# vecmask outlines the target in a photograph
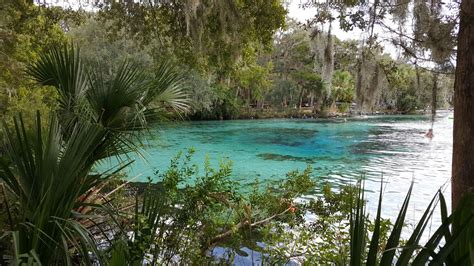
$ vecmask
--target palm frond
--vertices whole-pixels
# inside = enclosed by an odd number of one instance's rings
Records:
[[[89,85],[87,75],[87,71],[80,58],[79,53],[79,49],[72,44],[68,44],[61,47],[55,47],[46,53],[41,54],[38,61],[27,68],[27,71],[34,80],[43,85],[49,85],[57,88],[60,96],[59,101],[63,122],[69,122],[75,118],[73,113],[75,108],[84,97]]]
[[[350,265],[354,266],[361,265],[363,260],[366,242],[365,233],[365,223],[366,219],[365,210],[365,206],[364,187],[362,179],[357,188],[357,196],[355,199],[355,207],[351,208],[350,219],[350,258]]]
[[[88,174],[95,162],[92,155],[101,143],[106,133],[103,129],[89,123],[80,123],[71,131],[71,137],[66,142],[62,137],[62,129],[57,120],[53,117],[49,121],[46,135],[42,133],[41,119],[38,113],[36,130],[31,134],[27,134],[21,116],[15,120],[15,127],[13,131],[5,128],[6,138],[4,145],[6,154],[11,161],[9,165],[4,164],[0,176],[14,193],[21,207],[20,221],[28,221],[18,224],[19,246],[19,253],[27,253],[33,250],[37,252],[43,263],[51,262],[57,259],[57,252],[63,249],[60,239],[64,236],[64,232],[59,225],[64,221],[69,221],[78,198],[83,192],[100,182],[101,175],[92,176]],[[53,220],[60,221],[53,224]],[[63,250],[62,254],[69,254]],[[79,236],[75,235],[74,240]]]
[[[119,68],[117,73],[112,80],[108,82],[104,81],[101,75],[97,73],[91,76],[90,82],[91,88],[88,92],[87,97],[95,117],[94,118],[96,122],[101,124],[106,128],[122,131],[129,131],[146,127],[145,120],[136,117],[143,115],[143,111],[137,110],[137,105],[142,105],[141,100],[144,94],[150,89],[144,81],[144,76],[131,64],[126,62]]]
[[[183,87],[183,78],[173,66],[168,61],[162,61],[155,70],[155,76],[151,86],[154,88],[146,96],[144,100],[145,105],[155,102],[154,107],[171,108],[179,113],[185,113],[189,111],[190,103],[187,93],[184,92]]]
[[[436,201],[440,196],[443,197],[440,190],[432,199],[429,204],[407,242],[406,242],[404,247],[397,261],[397,265],[408,265],[408,264],[413,256],[415,250],[419,248],[419,242],[425,230],[425,229],[429,222],[435,209]]]
[[[383,265],[392,265],[396,250],[400,242],[400,238],[402,230],[404,226],[406,213],[407,213],[409,203],[413,187],[413,182],[412,182],[406,196],[398,215],[390,235],[387,241],[380,263]]]
[[[446,204],[441,190],[433,197],[404,246],[400,246],[402,232],[410,198],[413,188],[413,182],[411,185],[404,200],[385,246],[381,247],[380,223],[381,219],[380,214],[382,206],[382,184],[379,198],[374,230],[369,247],[366,247],[365,238],[365,214],[363,185],[359,182],[357,198],[354,203],[350,218],[350,265],[360,265],[365,255],[365,250],[368,249],[366,260],[366,265],[410,265],[473,265],[472,257],[474,242],[474,195],[468,195],[452,214],[448,216]],[[442,223],[424,245],[419,243],[435,210],[439,199],[440,204]],[[382,257],[378,259],[380,249]]]
[[[366,265],[375,265],[376,263],[379,247],[381,235],[380,229],[381,231],[381,210],[382,206],[383,186],[383,177],[381,180],[379,196],[377,211],[376,217],[375,220],[374,229],[371,240],[367,257]]]

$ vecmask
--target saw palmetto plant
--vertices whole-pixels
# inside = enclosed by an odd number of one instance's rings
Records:
[[[103,197],[99,191],[117,171],[128,165],[130,161],[126,154],[139,149],[141,133],[147,129],[149,123],[172,111],[185,112],[188,107],[186,95],[181,88],[181,78],[170,64],[163,62],[156,70],[154,76],[145,76],[131,64],[126,62],[120,66],[111,80],[104,80],[100,74],[100,70],[90,68],[82,63],[78,49],[71,44],[53,49],[42,55],[36,64],[29,66],[28,71],[34,80],[40,84],[55,87],[59,94],[59,109],[46,120],[38,112],[35,128],[27,128],[20,115],[14,119],[14,128],[4,123],[3,158],[0,173],[9,201],[9,220],[14,244],[13,261],[19,263],[23,261],[40,262],[45,265],[56,264],[71,264],[75,258],[70,254],[80,254],[86,264],[92,263],[92,258],[101,260],[93,239],[84,222],[95,218],[88,212],[93,208],[102,207]],[[95,171],[93,167],[108,157],[117,157],[122,162],[121,166],[102,172]]]

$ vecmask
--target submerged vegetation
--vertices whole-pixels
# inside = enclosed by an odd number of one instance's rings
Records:
[[[310,165],[306,170],[289,172],[283,181],[266,186],[257,182],[254,187],[243,187],[231,179],[232,163],[224,160],[216,170],[205,160],[203,170],[191,163],[193,149],[171,158],[169,169],[155,172],[147,184],[131,184],[123,173],[140,153],[150,128],[157,123],[180,118],[199,119],[222,119],[285,116],[326,116],[352,113],[383,112],[407,113],[432,110],[451,107],[453,103],[454,31],[458,19],[443,15],[441,1],[404,3],[372,1],[308,2],[304,5],[318,10],[315,19],[303,24],[288,17],[284,3],[278,0],[254,1],[105,1],[88,10],[52,7],[38,1],[6,0],[0,11],[0,109],[3,119],[0,150],[1,212],[0,264],[43,265],[96,265],[229,264],[251,252],[261,264],[412,265],[470,265],[474,263],[474,208],[468,174],[456,178],[453,209],[450,214],[442,192],[437,193],[429,203],[414,229],[404,237],[407,210],[414,185],[409,189],[395,221],[382,219],[383,181],[375,217],[367,211],[363,178],[356,183],[333,188],[314,177]],[[382,26],[388,13],[403,29],[412,4],[414,21],[413,38],[401,33],[390,41],[403,51],[397,58],[387,53],[374,32],[374,25]],[[362,40],[339,39],[332,34],[336,17],[342,29],[360,28],[368,35]],[[259,153],[263,159],[302,161],[311,165],[314,160],[297,156]],[[426,231],[430,220],[439,206],[442,222],[432,234]],[[318,131],[300,130],[301,138],[313,136]],[[469,170],[470,161],[456,167]],[[275,141],[263,135],[262,141]],[[459,11],[455,5],[449,11]]]

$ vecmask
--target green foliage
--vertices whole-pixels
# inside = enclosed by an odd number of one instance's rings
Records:
[[[307,71],[298,71],[293,74],[293,77],[297,83],[301,86],[302,89],[309,91],[313,91],[321,95],[324,91],[324,84],[319,74],[313,72]]]
[[[333,75],[332,82],[332,96],[334,100],[340,103],[339,110],[343,112],[347,111],[354,99],[355,93],[355,83],[353,78],[350,72],[346,71],[336,70]]]
[[[189,70],[185,76],[184,74],[185,90],[189,96],[191,105],[190,115],[194,118],[199,115],[203,115],[205,113],[213,113],[215,103],[219,101],[219,94],[211,85],[211,84],[195,71]]]
[[[188,106],[186,95],[181,89],[182,78],[166,60],[156,67],[154,75],[150,77],[138,69],[133,64],[126,62],[122,63],[113,77],[109,80],[104,80],[100,70],[88,67],[82,63],[79,53],[74,46],[65,45],[54,49],[42,55],[40,60],[33,65],[29,67],[29,72],[35,80],[41,84],[57,87],[59,94],[59,112],[63,118],[62,122],[66,124],[73,122],[79,117],[85,117],[99,123],[106,128],[124,131],[138,131],[146,127],[147,119],[157,115],[157,112],[165,112],[167,107],[179,111],[186,111]]]
[[[12,240],[7,243],[11,263],[73,264],[76,256],[83,264],[104,263],[115,265],[139,265],[144,263],[178,263],[201,264],[215,262],[212,253],[215,247],[225,247],[231,260],[244,246],[261,253],[271,263],[287,263],[295,257],[308,264],[391,264],[398,258],[397,264],[445,263],[449,265],[471,265],[474,245],[472,199],[448,216],[443,194],[439,193],[431,202],[408,240],[401,239],[411,188],[393,226],[381,217],[382,191],[375,220],[371,222],[366,213],[363,187],[341,187],[337,193],[325,186],[320,197],[314,200],[294,200],[313,191],[315,186],[309,166],[304,172],[290,172],[284,182],[261,189],[257,183],[253,191],[241,191],[231,177],[231,166],[228,161],[213,170],[206,161],[203,175],[190,163],[191,153],[174,158],[167,172],[156,174],[158,181],[136,196],[133,208],[110,206],[107,187],[120,169],[128,165],[127,153],[139,147],[140,135],[150,123],[169,115],[189,111],[188,94],[194,101],[193,117],[202,118],[235,118],[241,106],[255,103],[263,107],[265,99],[281,106],[323,103],[325,85],[315,67],[315,51],[324,47],[314,41],[314,36],[291,21],[288,29],[274,37],[275,31],[283,26],[285,11],[280,1],[170,1],[157,5],[135,1],[111,2],[104,5],[98,15],[34,5],[29,1],[6,1],[0,12],[0,81],[2,112],[9,116],[23,115],[4,122],[1,168],[3,198],[8,218],[3,224]],[[426,107],[432,78],[430,74],[383,55],[379,49],[372,49],[372,59],[366,59],[375,71],[374,79],[365,83],[379,106],[394,106],[397,110],[407,112]],[[354,98],[356,67],[360,64],[357,44],[352,41],[336,41],[335,70],[332,82],[334,100],[350,104]],[[439,37],[450,35],[453,25],[448,22],[419,36],[433,53],[435,61],[440,62],[450,53],[451,40]],[[419,242],[438,199],[440,203],[443,223],[423,247]],[[363,23],[363,14],[341,9],[340,19],[347,28]],[[93,171],[95,165],[114,155],[126,164],[104,172]],[[81,56],[76,46],[66,45],[68,35],[83,48]],[[379,84],[379,69],[388,81],[387,89]],[[307,223],[304,216],[310,212],[318,218]],[[330,20],[331,13],[324,9],[320,16]],[[449,76],[443,76],[442,83],[450,87]],[[183,69],[179,72],[171,62],[178,62]],[[106,242],[107,246],[99,252],[99,242]],[[42,120],[36,110],[51,119]],[[25,77],[25,68],[34,82]]]
[[[43,87],[36,87],[29,89],[22,87],[18,88],[17,92],[9,99],[9,103],[5,115],[7,117],[15,117],[22,113],[23,116],[23,121],[28,129],[34,128],[36,111],[38,111],[48,117],[50,113],[56,109],[58,104],[57,105],[58,94],[55,88],[45,86]],[[11,120],[6,120],[7,123],[11,128],[13,125]]]
[[[272,65],[258,62],[260,56],[270,49],[275,31],[283,26],[285,10],[279,0],[254,2],[250,1],[193,1],[188,2],[172,1],[155,5],[143,2],[108,3],[102,6],[98,16],[86,24],[75,29],[70,35],[81,38],[81,42],[93,44],[90,52],[92,59],[95,53],[104,53],[113,60],[126,54],[137,57],[140,62],[151,63],[153,67],[162,57],[169,58],[181,66],[188,77],[188,82],[198,87],[189,87],[190,98],[196,100],[190,113],[191,117],[199,119],[226,119],[235,117],[241,106],[256,103],[263,106],[267,92],[271,86],[269,74]],[[140,54],[129,47],[140,47]]]
[[[19,211],[13,214],[14,220],[10,230],[17,232],[17,252],[22,253],[35,252],[42,263],[65,262],[69,261],[70,257],[68,245],[73,245],[86,259],[89,251],[97,253],[95,245],[86,229],[75,220],[73,210],[79,207],[77,200],[79,197],[98,184],[107,176],[88,174],[96,160],[95,155],[100,148],[102,139],[106,136],[106,131],[96,125],[85,123],[78,123],[72,128],[70,138],[66,141],[62,136],[62,130],[57,120],[53,119],[49,122],[47,131],[43,134],[39,113],[33,135],[26,134],[25,125],[21,117],[14,120],[15,130],[11,131],[4,127],[6,138],[4,145],[9,162],[2,163],[1,178],[13,195]]]
[[[397,105],[397,110],[399,110],[403,112],[412,112],[417,109],[418,105],[417,104],[417,100],[416,96],[406,92],[402,93],[400,93],[398,98]]]
[[[397,102],[396,104],[397,110],[408,112],[414,111],[419,105],[417,101],[416,92],[416,74],[415,70],[411,67],[405,65],[401,65],[392,68],[387,78],[388,78],[390,85],[392,90],[396,91],[397,98]]]
[[[334,70],[346,71],[350,72],[354,76],[356,68],[358,62],[359,50],[359,43],[355,40],[339,40],[335,35],[334,52]]]
[[[293,262],[311,265],[316,264],[329,264],[344,265],[349,264],[350,256],[350,218],[355,198],[357,194],[357,189],[353,186],[342,186],[337,190],[331,189],[330,185],[323,185],[319,196],[296,205],[298,212],[314,215],[314,218],[298,219],[292,222],[285,224],[271,224],[264,233],[265,244],[269,245],[263,251],[266,255],[267,260],[271,263],[283,264]],[[382,225],[381,236],[386,236],[387,232],[390,227],[390,220],[382,219]],[[368,226],[365,229],[367,234],[374,231],[373,225],[367,217],[366,222]]]
[[[381,220],[380,213],[382,206],[382,189],[380,193],[377,215],[375,221],[375,227],[370,242],[370,247],[366,241],[365,226],[366,206],[365,208],[363,186],[361,182],[358,188],[358,196],[353,206],[354,210],[351,214],[351,236],[350,240],[351,250],[351,265],[359,265],[364,262],[368,265],[393,265],[396,260],[396,265],[406,265],[411,263],[415,265],[424,265],[430,263],[452,265],[469,265],[473,263],[469,257],[472,252],[472,247],[474,227],[474,215],[472,207],[472,195],[467,196],[456,210],[448,217],[444,197],[440,191],[435,195],[424,212],[407,241],[402,244],[401,233],[404,227],[407,210],[413,187],[413,183],[409,189],[385,245],[381,243]],[[428,225],[438,200],[440,205],[443,224],[438,227],[427,243],[423,245],[420,240]],[[441,239],[446,242],[441,244]]]
[[[121,62],[126,60],[141,68],[144,73],[152,76],[164,59],[178,65],[189,84],[185,91],[193,101],[190,117],[197,119],[214,119],[235,118],[252,112],[251,107],[287,108],[300,105],[313,107],[313,111],[326,110],[335,101],[344,102],[337,105],[341,112],[347,111],[351,97],[358,100],[359,109],[368,110],[388,109],[404,112],[427,108],[430,104],[430,75],[421,70],[421,87],[415,86],[413,72],[414,68],[410,65],[387,58],[376,45],[366,51],[368,56],[362,61],[359,44],[355,41],[334,39],[334,79],[341,73],[348,73],[362,86],[356,91],[357,97],[349,89],[350,85],[339,86],[338,95],[324,93],[334,82],[323,87],[315,79],[324,75],[321,66],[321,51],[325,50],[324,33],[317,28],[306,28],[285,17],[286,12],[281,1],[266,1],[170,1],[157,5],[143,1],[108,2],[100,6],[97,14],[36,5],[26,1],[7,1],[1,17],[2,40],[0,58],[0,81],[2,112],[7,109],[11,98],[19,87],[29,88],[33,87],[24,76],[24,66],[37,60],[41,52],[70,40],[82,47],[82,58],[88,64],[95,64],[105,79],[111,79],[116,73]],[[309,2],[321,10],[317,23],[331,19],[330,9],[337,10],[340,22],[347,27],[363,26],[365,17],[360,12],[350,11],[342,3],[332,3],[328,6]],[[445,75],[440,89],[438,106],[447,107],[452,99],[452,79]],[[446,53],[432,39],[449,30],[450,24],[446,22],[442,29],[419,37],[441,55]],[[389,11],[385,5],[378,5],[381,17]],[[437,24],[434,20],[424,20],[426,25]],[[358,75],[358,67],[370,64],[363,68],[362,75]],[[384,68],[387,59],[393,67]],[[389,85],[384,83],[387,78]]]
[[[240,84],[240,88],[245,91],[246,97],[249,104],[255,101],[260,101],[264,99],[266,94],[271,87],[271,81],[269,77],[272,67],[271,62],[264,66],[255,64],[247,66],[241,67],[237,72],[237,79]]]
[[[242,106],[242,100],[235,96],[235,92],[230,87],[225,85],[221,83],[217,83],[210,86],[210,91],[206,92],[209,96],[210,104],[209,108],[200,109],[196,109],[192,117],[198,119],[233,119],[238,117],[239,111],[240,106]]]
[[[163,173],[157,173],[157,184],[150,183],[143,195],[137,198],[130,228],[125,228],[123,235],[117,236],[109,252],[111,261],[121,260],[124,265],[137,265],[146,259],[153,263],[163,264],[171,263],[179,257],[179,263],[209,263],[215,259],[210,255],[215,246],[226,247],[230,253],[238,252],[242,246],[258,248],[255,241],[260,241],[258,236],[268,223],[278,221],[293,221],[298,216],[292,204],[293,200],[315,186],[311,178],[311,168],[306,169],[302,174],[296,171],[288,174],[287,179],[280,184],[263,190],[257,189],[250,193],[237,190],[239,184],[231,180],[231,163],[223,161],[218,169],[211,168],[207,160],[204,164],[204,174],[199,174],[198,167],[189,163],[194,150],[190,150],[183,157],[181,153],[171,160],[170,167]],[[127,235],[128,231],[134,232],[131,238]],[[126,257],[121,256],[125,253]]]
[[[170,1],[157,5],[141,2],[112,2],[102,7],[100,14],[101,18],[111,22],[107,30],[113,34],[124,31],[138,39],[145,45],[156,40],[163,52],[176,56],[180,62],[198,70],[202,73],[207,72],[215,73],[219,79],[232,72],[240,56],[244,55],[243,51],[249,44],[257,44],[257,46],[269,47],[276,30],[284,25],[285,11],[280,1],[224,1]]]
[[[406,240],[401,238],[402,232],[405,228],[407,211],[412,188],[410,188],[400,209],[398,216],[393,225],[388,220],[381,217],[383,193],[381,189],[375,219],[370,220],[366,208],[365,193],[362,181],[356,186],[344,186],[336,193],[327,186],[323,187],[321,196],[314,200],[310,200],[305,204],[297,205],[298,210],[314,214],[316,218],[311,221],[307,220],[299,223],[271,224],[264,233],[266,247],[262,250],[265,261],[278,264],[292,263],[313,264],[356,265],[424,265],[430,263],[437,263],[449,265],[472,265],[469,255],[473,252],[472,248],[474,217],[472,210],[472,196],[465,198],[461,206],[448,216],[445,200],[441,192],[437,193],[429,204],[415,227]],[[426,230],[430,225],[431,217],[439,201],[443,224],[438,227],[425,244],[421,242],[422,236],[426,236]]]
[[[16,90],[21,87],[28,88],[33,88],[24,72],[26,66],[34,62],[38,59],[40,54],[52,47],[62,44],[67,40],[64,31],[68,26],[81,20],[81,13],[64,10],[58,7],[48,8],[32,4],[31,1],[21,0],[4,0],[0,12],[0,56],[0,92],[2,99],[1,111],[4,112],[7,106],[11,96],[16,94]]]
[[[154,66],[160,62],[153,43],[145,46],[141,45],[139,41],[128,37],[124,30],[117,32],[115,38],[110,37],[111,33],[106,30],[111,23],[107,21],[104,22],[99,20],[97,15],[89,13],[87,19],[82,23],[73,27],[66,33],[68,38],[72,40],[79,47],[81,47],[81,58],[86,64],[93,65],[98,69],[108,70],[102,71],[105,78],[109,78],[118,70],[115,68],[127,60],[133,63],[143,71],[149,74],[153,73]]]
[[[86,229],[85,224],[93,217],[88,215],[92,208],[104,206],[99,203],[104,200],[98,193],[116,172],[111,170],[95,174],[92,169],[99,161],[112,156],[122,158],[125,153],[136,150],[139,143],[137,137],[158,114],[167,108],[173,108],[179,111],[187,108],[187,102],[181,91],[181,78],[168,64],[164,63],[156,69],[155,76],[146,78],[130,64],[124,63],[111,80],[103,80],[98,72],[90,72],[87,65],[82,64],[79,54],[74,47],[66,45],[41,55],[37,62],[29,67],[29,72],[39,84],[54,87],[58,95],[57,100],[58,107],[46,124],[42,122],[38,113],[34,127],[27,130],[22,117],[15,119],[13,129],[9,129],[6,122],[3,128],[5,138],[3,146],[5,150],[0,177],[5,184],[15,207],[10,214],[10,231],[17,232],[16,245],[13,251],[20,254],[32,254],[38,257],[41,262],[47,264],[71,264],[72,254],[80,254],[86,264],[90,263],[90,252],[101,260],[91,231]]]
[[[275,37],[276,40],[272,54],[274,69],[273,77],[275,86],[269,97],[276,104],[286,107],[289,105],[294,106],[307,105],[311,107],[317,103],[321,103],[325,95],[327,85],[322,81],[321,74],[315,70],[314,42],[310,37],[309,32],[303,29],[293,21],[289,19],[288,29]]]
[[[354,97],[355,83],[353,78],[350,72],[346,71],[336,70],[334,73],[332,81],[332,86],[334,97],[336,101],[347,102],[352,102],[352,101]]]

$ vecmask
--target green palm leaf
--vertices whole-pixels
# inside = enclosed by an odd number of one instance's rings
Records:
[[[371,240],[367,257],[367,265],[376,265],[377,255],[379,248],[380,235],[381,219],[382,198],[383,194],[383,179],[382,177],[381,182],[379,196],[377,211],[374,227],[374,232],[373,232]]]
[[[365,235],[365,222],[366,218],[365,209],[365,202],[363,181],[359,181],[359,185],[357,191],[357,195],[355,208],[351,209],[350,220],[350,240],[351,238],[350,247],[350,255],[351,253],[350,265],[361,265],[362,261],[363,261],[366,242]]]
[[[65,45],[61,47],[54,47],[48,52],[40,55],[39,59],[35,64],[28,66],[27,71],[34,80],[43,85],[48,85],[57,88],[60,96],[59,101],[62,124],[69,123],[75,118],[74,113],[75,108],[81,104],[89,85],[87,75],[87,70],[80,59],[79,50],[72,45]]]
[[[423,234],[425,229],[429,222],[429,220],[432,215],[434,211],[435,200],[441,195],[440,190],[433,198],[430,202],[424,213],[420,219],[415,229],[412,233],[397,261],[397,265],[407,265],[412,257],[414,252],[419,246],[419,242]]]
[[[403,228],[410,198],[412,192],[413,186],[413,182],[412,182],[406,196],[399,213],[387,242],[385,249],[380,262],[381,265],[392,265],[395,254],[396,249],[399,245],[401,232]]]
[[[150,103],[154,100],[155,105],[172,108],[174,110],[183,113],[189,111],[189,101],[188,96],[183,90],[183,78],[175,69],[169,62],[164,61],[158,65],[155,71],[155,77],[152,86],[157,89],[147,96],[146,104]]]
[[[85,191],[96,185],[102,177],[101,175],[88,175],[95,161],[91,160],[93,154],[102,141],[106,132],[101,128],[88,123],[79,123],[72,131],[71,137],[66,142],[62,137],[62,129],[57,120],[52,118],[48,124],[46,136],[42,134],[41,120],[38,113],[36,130],[31,134],[27,133],[21,117],[14,120],[15,128],[12,132],[5,127],[6,137],[4,145],[6,154],[10,160],[10,165],[3,164],[0,178],[4,180],[19,202],[21,211],[19,220],[28,222],[20,222],[14,230],[18,230],[19,238],[19,253],[27,253],[34,249],[43,263],[46,263],[64,259],[69,256],[69,251],[64,249],[62,238],[86,240],[84,232],[78,236],[79,231],[75,230],[73,236],[61,227],[72,223],[72,211],[76,205],[78,197]],[[90,244],[90,240],[86,241]]]

